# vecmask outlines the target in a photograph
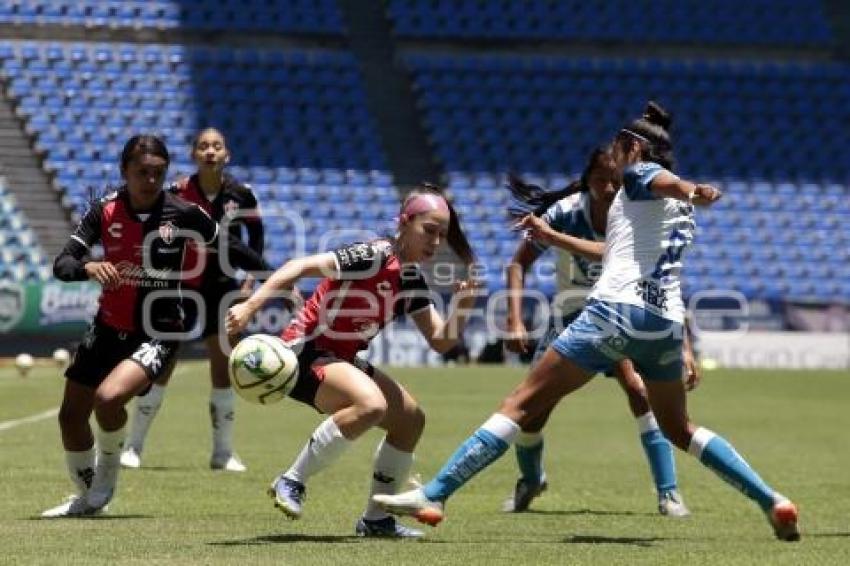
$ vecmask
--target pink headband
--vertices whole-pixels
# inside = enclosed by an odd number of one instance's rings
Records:
[[[448,214],[449,210],[447,203],[443,197],[433,194],[419,194],[409,200],[404,207],[400,219],[405,221],[419,214],[435,210],[439,210]]]

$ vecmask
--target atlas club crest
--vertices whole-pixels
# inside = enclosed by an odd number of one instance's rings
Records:
[[[177,229],[175,225],[171,221],[167,221],[159,226],[159,233],[160,237],[165,244],[170,244],[175,240]]]

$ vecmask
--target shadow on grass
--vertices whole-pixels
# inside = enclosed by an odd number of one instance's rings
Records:
[[[611,544],[630,545],[642,547],[654,547],[656,542],[667,540],[665,537],[611,537],[591,535],[574,535],[564,538],[563,543],[574,544]]]
[[[526,514],[533,514],[559,516],[578,516],[582,515],[603,516],[658,516],[658,513],[644,512],[595,510],[584,508],[586,509],[562,510],[536,510],[532,509],[522,512]]]
[[[281,534],[277,535],[265,535],[239,540],[211,542],[206,544],[216,546],[244,546],[274,544],[282,544],[303,542],[320,543],[343,543],[360,542],[364,538],[351,535],[320,535],[298,534]]]
[[[812,537],[813,538],[850,538],[850,532],[813,533],[809,533],[804,531],[802,534],[803,539]]]
[[[96,515],[88,517],[43,517],[36,515],[23,519],[26,521],[94,521],[122,521],[126,519],[155,519],[153,515],[128,514],[123,515],[111,515],[107,514],[103,515]]]

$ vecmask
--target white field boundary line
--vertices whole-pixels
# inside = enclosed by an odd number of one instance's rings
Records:
[[[40,413],[19,419],[0,422],[0,432],[14,428],[18,426],[37,422],[54,417],[58,414],[59,408],[57,407]]]
[[[21,425],[37,422],[54,417],[58,414],[59,408],[57,407],[40,413],[19,419],[0,422],[0,432],[14,428]],[[173,377],[182,373],[185,373],[185,369],[181,367],[174,371]]]

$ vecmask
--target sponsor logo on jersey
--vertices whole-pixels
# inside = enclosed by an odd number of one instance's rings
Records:
[[[145,269],[140,266],[127,261],[122,261],[115,265],[122,279],[122,283],[130,286],[147,287],[165,287],[169,278],[171,273],[171,269]]]
[[[119,222],[115,222],[108,226],[107,231],[111,237],[118,239],[122,238],[121,233],[123,226],[123,224]]]

